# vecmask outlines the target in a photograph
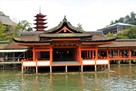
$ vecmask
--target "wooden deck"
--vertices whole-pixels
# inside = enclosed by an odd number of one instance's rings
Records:
[[[22,62],[0,62],[0,64],[22,64]]]
[[[80,66],[81,64],[77,61],[59,61],[55,62],[52,62],[52,66]]]

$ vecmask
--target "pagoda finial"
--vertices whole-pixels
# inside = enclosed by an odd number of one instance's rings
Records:
[[[41,6],[39,6],[39,14],[41,14]]]

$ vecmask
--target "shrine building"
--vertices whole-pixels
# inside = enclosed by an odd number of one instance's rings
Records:
[[[82,28],[74,27],[67,19],[65,15],[64,19],[55,27],[45,31],[45,30],[47,28],[46,24],[47,24],[45,17],[47,16],[40,13],[35,16],[36,18],[36,24],[35,22],[36,28],[35,26],[36,31],[22,34],[19,38],[15,38],[13,39],[16,44],[16,45],[25,46],[29,48],[29,53],[26,58],[22,60],[22,74],[24,74],[24,69],[29,68],[35,68],[35,72],[38,73],[38,69],[42,67],[49,67],[49,70],[51,74],[52,72],[52,67],[59,67],[63,66],[65,68],[65,72],[68,72],[70,67],[76,67],[76,66],[80,67],[80,71],[82,72],[84,71],[84,67],[88,66],[89,67],[94,67],[94,71],[97,71],[97,67],[101,65],[108,67],[106,68],[110,70],[110,61],[115,60],[119,60],[117,61],[124,60],[135,60],[136,58],[136,40],[119,40],[115,38],[107,38],[100,34],[96,32],[88,32],[81,29]]]

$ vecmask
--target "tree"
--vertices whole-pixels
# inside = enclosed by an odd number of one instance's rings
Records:
[[[124,30],[122,31],[121,31],[117,34],[117,38],[120,39],[128,39],[128,30]]]
[[[0,40],[4,40],[6,36],[6,34],[7,26],[1,23],[0,24]]]
[[[109,33],[105,36],[109,38],[114,37],[114,34],[109,32]]]
[[[131,27],[127,29],[119,32],[117,35],[118,39],[136,39],[136,27]]]
[[[16,29],[18,31],[32,31],[31,25],[28,21],[24,20],[21,21],[17,24]]]
[[[136,39],[136,27],[131,27],[127,30],[129,31],[127,34],[128,38],[131,39]]]

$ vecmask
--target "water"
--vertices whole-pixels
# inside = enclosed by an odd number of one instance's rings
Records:
[[[46,74],[35,76],[37,75],[19,75],[17,74],[21,72],[17,70],[10,70],[12,71],[6,70],[0,70],[0,91],[136,91],[136,66],[134,65],[131,66],[127,65],[112,65],[111,68],[112,71],[116,71],[114,72],[109,73],[105,72],[101,72],[93,73],[95,72],[90,73],[86,73],[80,74],[79,73],[73,74],[54,74],[52,75]]]

